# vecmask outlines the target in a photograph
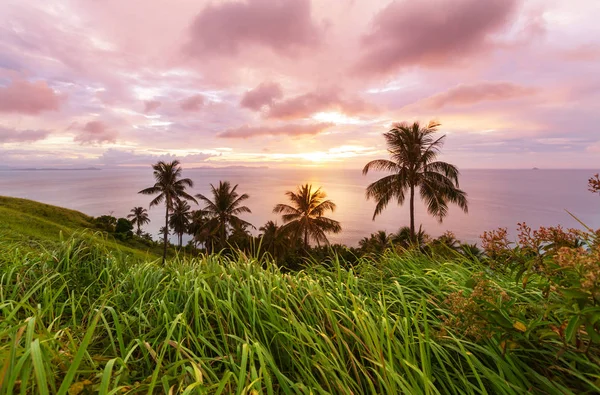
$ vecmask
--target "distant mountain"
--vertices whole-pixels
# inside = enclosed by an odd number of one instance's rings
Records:
[[[86,168],[0,168],[0,170],[19,171],[80,171],[97,170],[101,170],[103,169],[92,167],[88,167]]]
[[[249,166],[237,165],[234,165],[230,166],[214,167],[208,166],[204,166],[188,168],[188,169],[193,170],[214,170],[231,169],[235,170],[236,169],[242,169],[246,170],[251,169],[249,170],[267,169],[270,167],[266,166]]]

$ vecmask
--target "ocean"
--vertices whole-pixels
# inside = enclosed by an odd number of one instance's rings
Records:
[[[532,227],[559,225],[566,227],[582,227],[567,211],[569,211],[591,228],[600,228],[600,197],[587,191],[587,180],[599,170],[467,170],[461,170],[460,187],[468,193],[469,211],[467,215],[455,206],[450,206],[449,214],[441,225],[427,214],[424,206],[417,199],[415,223],[435,238],[449,229],[462,241],[474,243],[484,231],[504,227],[508,228],[512,237],[516,236],[515,230],[518,222],[525,222]],[[330,241],[356,247],[360,239],[378,230],[393,232],[409,223],[408,201],[401,207],[392,202],[382,214],[372,221],[375,202],[365,200],[365,187],[385,173],[372,173],[364,177],[359,169],[348,170],[315,168],[287,169],[259,168],[225,168],[221,169],[184,169],[183,175],[192,179],[195,185],[191,192],[209,194],[209,183],[217,184],[221,179],[239,185],[238,192],[251,195],[246,204],[253,212],[242,217],[259,228],[268,220],[282,221],[272,210],[276,203],[287,203],[284,193],[305,182],[322,188],[338,207],[330,217],[341,222],[343,233],[329,236]],[[92,216],[111,214],[116,217],[126,216],[134,206],[148,207],[151,197],[138,194],[139,190],[153,185],[152,168],[148,166],[143,168],[127,168],[92,170],[40,170],[0,171],[0,195],[25,198],[81,211]],[[148,210],[152,222],[144,228],[156,238],[164,220],[164,207],[155,207]]]

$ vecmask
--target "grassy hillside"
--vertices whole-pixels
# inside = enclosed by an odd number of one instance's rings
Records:
[[[23,255],[17,244],[0,240],[0,340],[0,385],[3,393],[78,393],[295,394],[542,394],[598,393],[600,370],[595,347],[584,354],[564,346],[559,339],[535,340],[531,331],[543,313],[544,293],[536,287],[525,290],[507,275],[490,273],[486,267],[461,258],[449,259],[430,257],[416,253],[398,254],[390,251],[376,261],[363,260],[350,271],[335,265],[287,275],[266,262],[242,256],[235,259],[218,256],[171,260],[165,268],[155,263],[136,263],[93,240],[76,236],[39,255]],[[483,293],[487,304],[510,303],[512,315],[495,316],[502,322],[507,321],[499,336],[479,336],[489,328],[467,314],[474,306],[463,296]]]
[[[49,247],[60,242],[62,238],[68,237],[84,229],[94,229],[93,218],[80,212],[25,199],[0,196],[0,237],[5,240],[18,241],[22,243],[20,248],[35,249],[42,247]],[[117,249],[122,252],[132,254],[141,259],[153,259],[161,252],[156,248],[151,249],[136,241],[119,242],[108,236],[93,235],[90,231],[87,236],[97,238],[99,242],[105,244],[110,248]]]

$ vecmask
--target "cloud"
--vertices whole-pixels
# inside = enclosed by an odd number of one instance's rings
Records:
[[[180,103],[180,107],[183,111],[192,112],[197,111],[202,108],[205,102],[205,97],[199,94],[187,98],[187,99],[182,100]]]
[[[162,105],[160,104],[163,104],[159,101],[155,100],[144,101],[144,113],[148,113],[152,112]]]
[[[41,140],[46,139],[51,132],[44,130],[19,130],[7,128],[0,126],[0,144],[7,143],[16,143],[33,142]]]
[[[78,142],[83,145],[84,144],[92,144],[111,143],[115,143],[117,136],[117,132],[108,128],[102,121],[90,121],[85,124],[80,130],[78,134],[75,136],[73,141]]]
[[[240,104],[241,106],[258,112],[264,105],[271,105],[275,99],[280,99],[283,95],[283,94],[280,84],[268,82],[264,82],[255,88],[246,92],[242,98]]]
[[[281,101],[272,104],[267,114],[268,118],[285,119],[290,119],[307,117],[317,112],[330,111],[334,110],[342,112],[346,114],[354,114],[366,111],[372,111],[373,107],[369,105],[360,98],[345,98],[336,91],[331,90],[323,92],[313,92],[297,96]]]
[[[98,158],[98,162],[105,165],[112,166],[116,166],[123,165],[127,166],[142,165],[150,165],[159,161],[171,161],[177,159],[181,160],[185,164],[203,162],[207,159],[219,155],[201,152],[187,155],[179,156],[167,153],[157,153],[137,152],[133,150],[122,150],[113,148],[109,148]]]
[[[315,135],[334,125],[330,123],[319,123],[317,124],[310,124],[306,125],[290,124],[280,126],[270,127],[266,126],[262,127],[251,127],[246,125],[238,128],[229,129],[218,134],[218,137],[227,138],[241,138],[245,139],[260,136],[264,136],[268,135],[273,136],[290,136],[311,135]]]
[[[312,47],[318,44],[321,33],[320,28],[315,25],[311,17],[311,0],[249,0],[244,2],[231,2],[212,4],[204,8],[195,18],[190,29],[190,40],[185,49],[190,54],[201,58],[207,55],[237,55],[241,48],[251,45],[256,45],[266,47],[279,54],[291,55],[295,49],[305,47]]]
[[[12,80],[10,84],[0,88],[0,112],[17,113],[35,115],[45,111],[58,111],[61,105],[62,97],[49,87],[45,81],[40,81],[30,82],[26,80],[19,79]]]
[[[472,84],[461,84],[446,91],[432,96],[422,101],[428,108],[438,109],[448,105],[469,105],[478,103],[484,101],[498,101],[509,100],[529,96],[536,92],[536,88],[522,86],[508,82],[495,82],[486,81]]]
[[[362,39],[363,54],[357,65],[357,71],[366,74],[380,74],[392,72],[403,66],[415,65],[422,66],[441,66],[462,61],[486,51],[491,46],[490,39],[491,35],[498,32],[507,25],[517,6],[517,0],[424,0],[412,1],[392,2],[374,17],[370,31]]]

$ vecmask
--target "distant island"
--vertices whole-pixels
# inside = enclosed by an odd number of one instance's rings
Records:
[[[233,165],[231,166],[214,167],[210,166],[203,166],[188,168],[191,170],[221,170],[225,169],[230,170],[242,169],[247,170],[257,170],[262,169],[262,170],[270,168],[267,166],[249,166],[237,165]]]
[[[8,168],[2,169],[0,170],[11,171],[79,171],[98,170],[102,170],[102,169],[94,167],[89,167],[85,168]]]

